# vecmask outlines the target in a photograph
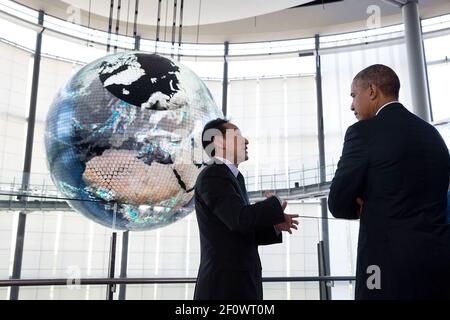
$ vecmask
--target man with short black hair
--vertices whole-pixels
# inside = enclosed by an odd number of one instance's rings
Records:
[[[195,206],[200,235],[201,257],[194,297],[198,300],[212,300],[244,299],[259,300],[263,298],[261,261],[258,252],[258,245],[265,245],[282,242],[281,232],[285,231],[291,233],[298,223],[295,219],[298,215],[284,214],[287,203],[272,195],[265,200],[254,204],[250,204],[242,174],[238,171],[238,165],[248,159],[247,150],[248,140],[243,137],[238,127],[224,119],[215,119],[205,125],[202,135],[203,148],[212,159],[198,176],[195,188]]]
[[[434,127],[413,114],[397,101],[401,82],[391,68],[379,64],[368,67],[356,75],[351,86],[352,110],[359,121],[347,129],[341,158],[330,188],[328,202],[330,211],[335,218],[360,219],[355,294],[356,299],[450,299],[450,226],[447,221],[447,194],[450,170],[448,149],[439,133]]]

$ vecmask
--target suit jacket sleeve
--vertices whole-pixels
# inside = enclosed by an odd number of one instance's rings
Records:
[[[274,226],[269,226],[263,230],[259,231],[256,232],[256,241],[257,245],[268,245],[278,243],[282,243],[282,232],[277,233]]]
[[[337,218],[358,219],[356,198],[362,196],[363,187],[367,172],[368,164],[368,153],[367,146],[364,142],[362,137],[355,126],[350,126],[346,132],[342,155],[338,163],[337,169],[331,185],[328,200],[329,209],[333,216]]]
[[[233,182],[230,177],[216,173],[214,174],[205,174],[197,186],[200,196],[207,206],[230,230],[244,233],[266,229],[284,221],[284,213],[279,201],[276,197],[271,197],[263,201],[247,206],[242,197],[234,187]]]

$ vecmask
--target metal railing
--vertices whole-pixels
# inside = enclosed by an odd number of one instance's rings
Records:
[[[85,278],[75,279],[71,278],[65,279],[12,279],[0,280],[0,287],[23,286],[61,286],[74,284],[75,283],[81,285],[113,285],[128,284],[132,285],[141,284],[178,284],[195,283],[197,278],[187,278],[181,277],[179,278],[101,278]],[[299,277],[264,277],[262,282],[322,282],[345,281],[355,281],[355,276],[301,276]]]
[[[321,184],[321,171],[325,171],[325,177],[327,182],[331,181],[334,175],[336,168],[336,162],[332,161],[332,163],[325,166],[320,166],[318,162],[314,167],[305,168],[304,166],[300,169],[289,169],[283,172],[278,171],[272,174],[250,175],[246,174],[246,185],[249,192],[265,190],[275,190],[293,188],[298,188],[313,185]]]
[[[128,285],[145,285],[160,284],[165,285],[188,284],[195,284],[197,279],[192,277],[168,278],[158,277],[160,278],[83,278],[75,279],[71,278],[53,279],[14,279],[0,280],[0,288],[7,287],[13,288],[16,287],[42,287],[65,286],[69,289],[77,288],[78,289],[82,286],[106,286],[107,295],[105,300],[114,300],[114,295],[117,291],[117,285],[121,286],[119,291],[118,300],[126,300],[125,287]],[[318,295],[318,300],[331,300],[331,289],[335,282],[346,282],[350,285],[354,283],[356,279],[354,276],[296,276],[291,277],[266,277],[262,278],[262,283],[304,283],[319,282]],[[324,291],[330,292],[327,296]]]
[[[246,182],[250,200],[253,201],[264,199],[264,191],[271,191],[284,196],[287,200],[294,199],[312,198],[326,195],[335,170],[336,166],[333,164],[323,167],[318,166],[313,168],[288,170],[287,172],[277,172],[271,175],[246,176]],[[64,202],[68,200],[77,201],[90,201],[95,202],[103,200],[93,198],[89,200],[73,197],[69,197],[61,192],[51,181],[50,178],[42,180],[40,184],[34,183],[30,183],[25,189],[22,183],[22,177],[18,176],[10,182],[0,182],[0,211],[14,211],[18,210],[37,211],[68,211],[73,210]],[[321,169],[325,169],[327,182],[323,183],[320,182],[320,173]]]

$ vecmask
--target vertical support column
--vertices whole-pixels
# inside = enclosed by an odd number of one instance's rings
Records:
[[[113,18],[114,0],[111,0],[110,3],[110,9],[108,25],[108,31],[107,46],[107,50],[106,50],[109,54],[110,50],[111,42],[111,37]]]
[[[134,49],[135,51],[139,51],[140,49],[140,38],[141,40],[140,36],[136,36],[135,39]]]
[[[180,11],[180,20],[179,29],[178,46],[178,56],[177,60],[180,61],[181,53],[180,54],[182,42],[182,37],[183,19],[184,1],[185,0],[181,0]]]
[[[434,121],[433,112],[433,108],[430,91],[430,87],[428,73],[428,65],[426,61],[425,47],[424,44],[423,37],[422,40],[422,47],[424,48],[423,52],[423,56],[425,68],[426,84],[428,98],[429,104],[430,118],[430,122],[432,122]],[[423,34],[422,29],[422,25],[421,28],[421,34]]]
[[[157,44],[160,39],[159,35],[160,33],[161,12],[161,4],[162,0],[158,0],[157,18],[156,33],[156,35],[155,40]]]
[[[138,14],[139,0],[136,0],[135,3],[134,19],[133,30],[133,36],[135,40],[135,43],[134,50],[139,51],[140,49],[140,37],[141,36],[137,35],[137,22]]]
[[[110,249],[109,265],[108,276],[111,279],[113,279],[115,275],[115,265],[116,245],[117,233],[113,232],[111,236]],[[113,300],[113,295],[115,291],[116,287],[116,284],[108,284],[107,287],[107,300]]]
[[[25,192],[29,189],[28,188],[30,177],[31,166],[35,125],[36,115],[37,99],[39,79],[41,54],[43,28],[37,33],[36,40],[32,80],[30,99],[30,104],[28,120],[26,146],[21,189]],[[26,220],[26,213],[22,211],[19,216],[17,232],[12,272],[11,279],[20,279],[21,274]],[[17,300],[19,293],[19,287],[13,285],[10,292],[10,300]],[[39,11],[38,22],[39,26],[43,26],[44,18],[44,11]],[[19,196],[19,200],[25,200],[27,196]]]
[[[405,31],[406,47],[410,81],[411,88],[415,89],[411,91],[413,108],[414,113],[425,121],[431,121],[430,101],[426,71],[426,64],[422,39],[421,25],[417,0],[408,0],[407,3],[402,6],[403,19]]]
[[[117,53],[117,47],[119,33],[120,23],[120,16],[121,4],[121,0],[118,0],[117,10],[116,21],[115,32],[116,38],[116,42],[114,46],[114,53]]]
[[[162,0],[158,0],[157,18],[156,34],[155,41],[155,53],[157,53],[157,47],[160,40],[159,33],[160,35],[160,30],[161,12],[161,4]],[[166,5],[167,7],[167,2]]]
[[[318,262],[319,276],[327,276],[326,272],[327,268],[327,263],[325,257],[325,250],[324,243],[323,241],[319,241],[317,245],[318,253]],[[319,282],[320,288],[319,286],[320,292],[320,300],[331,300],[331,291],[329,286],[328,286],[326,281],[321,281]]]
[[[224,60],[223,77],[223,81],[222,102],[222,111],[225,117],[226,117],[227,113],[227,105],[228,85],[228,62],[229,42],[227,41],[225,42],[224,43]]]
[[[323,115],[323,107],[322,90],[321,67],[321,62],[319,53],[320,43],[320,39],[319,35],[315,35],[315,45],[316,67],[316,90],[317,112],[318,140],[319,156],[319,182],[322,183],[326,181],[325,158],[324,134]]]
[[[172,27],[172,33],[171,50],[171,58],[175,57],[174,56],[174,52],[175,41],[176,27],[177,9],[177,0],[174,0],[173,18]]]
[[[324,140],[323,109],[322,87],[321,70],[321,63],[319,51],[320,47],[320,36],[316,34],[315,39],[316,72],[316,88],[317,110],[318,143],[319,159],[319,183],[323,183],[326,182],[326,172],[325,149]],[[327,204],[327,199],[325,198],[320,199],[321,209],[321,224],[323,247],[323,252],[324,266],[323,275],[330,275],[330,265],[329,242],[328,213]],[[321,286],[321,290],[326,290],[325,296],[331,297],[331,291],[329,287],[325,286],[326,287]]]
[[[125,231],[122,235],[122,248],[121,265],[121,269],[120,278],[127,278],[127,271],[128,247],[129,235],[129,231]],[[125,300],[126,298],[126,284],[122,284],[120,285],[119,294],[119,300]]]
[[[108,276],[110,279],[114,279],[115,275],[116,249],[117,232],[113,231],[111,236],[110,247],[110,251],[108,271]],[[113,300],[113,296],[116,290],[116,284],[108,284],[107,286],[107,290],[106,299],[109,300]],[[112,229],[115,229],[116,225],[117,205],[117,203],[114,203],[113,212],[113,216]]]

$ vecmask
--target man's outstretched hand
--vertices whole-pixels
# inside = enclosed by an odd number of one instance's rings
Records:
[[[299,224],[296,218],[297,218],[300,216],[296,214],[288,214],[284,213],[285,222],[278,224],[275,225],[275,227],[279,232],[284,231],[289,232],[289,234],[292,234],[292,230],[290,229],[294,229],[297,230],[297,225]]]
[[[276,230],[280,232],[285,231],[290,233],[288,234],[292,234],[292,230],[290,229],[293,229],[298,230],[297,226],[299,223],[296,218],[300,216],[296,214],[290,214],[284,213],[284,215],[285,221],[279,224],[275,225]],[[268,198],[272,196],[276,197],[280,200],[283,212],[286,209],[287,205],[287,201],[282,201],[277,197],[275,193],[271,191],[267,191],[263,194]]]

